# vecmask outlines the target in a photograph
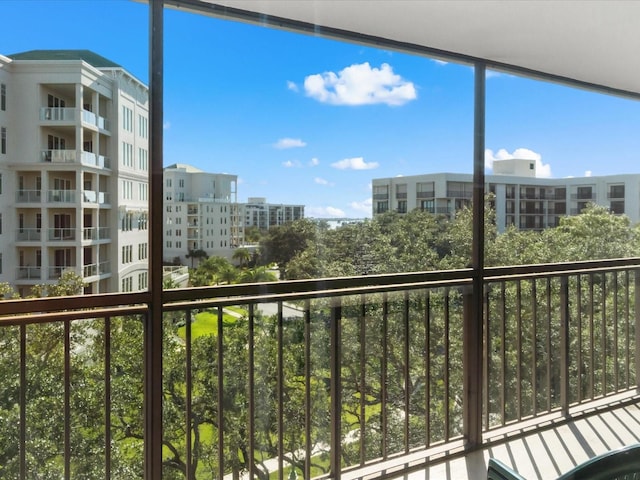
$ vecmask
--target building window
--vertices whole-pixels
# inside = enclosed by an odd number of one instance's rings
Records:
[[[133,260],[132,251],[133,253],[132,245],[124,245],[126,246],[122,246],[122,264],[131,263]]]
[[[380,214],[381,213],[387,212],[389,207],[388,206],[388,202],[377,202],[376,204],[377,208],[376,209],[376,213]]]
[[[184,179],[179,179],[179,184],[179,188],[184,188],[185,184]]]
[[[407,184],[398,184],[400,185],[396,185],[396,199],[406,199],[407,197]]]
[[[405,200],[399,200],[398,203],[397,212],[400,213],[407,213],[407,201]]]
[[[131,132],[133,132],[133,111],[127,107],[123,105],[122,108],[122,125],[124,130]]]
[[[625,212],[625,202],[623,201],[611,201],[610,209],[612,213],[617,214],[624,214]]]
[[[127,277],[122,279],[122,286],[121,290],[124,292],[130,292],[133,290],[133,286],[132,277]]]
[[[6,111],[6,85],[4,84],[0,84],[0,110],[2,111]]]
[[[376,200],[384,200],[388,199],[388,186],[384,185],[380,186],[381,185],[374,185],[373,188],[373,199]]]
[[[7,132],[6,127],[1,127],[0,130],[0,153],[2,154],[6,154],[7,146]]]
[[[593,199],[592,193],[592,189],[591,185],[586,187],[578,187],[577,190],[577,198],[582,200],[586,200]]]
[[[138,116],[138,135],[142,138],[147,138],[148,136],[148,119],[140,114]]]
[[[624,198],[625,194],[625,185],[614,185],[610,186],[609,194],[609,198],[622,199]]]
[[[138,245],[138,260],[143,260],[148,258],[148,244],[146,243],[142,243]]]
[[[122,165],[126,167],[134,168],[134,156],[133,151],[134,153],[133,145],[124,141],[122,144]]]

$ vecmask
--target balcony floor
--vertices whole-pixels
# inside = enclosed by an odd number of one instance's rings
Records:
[[[427,469],[417,467],[419,463],[424,463],[425,453],[402,457],[402,467],[399,460],[385,462],[386,472],[381,477],[396,480],[440,480],[485,479],[488,459],[494,457],[515,469],[528,480],[556,478],[586,460],[607,451],[640,442],[640,397],[634,392],[604,399],[570,411],[573,419],[568,421],[559,414],[546,417],[541,426],[541,419],[529,422],[522,422],[485,434],[487,445],[482,449],[465,454],[461,443],[450,443],[426,452],[432,461]],[[398,476],[393,475],[392,471],[411,465],[415,465],[413,472]],[[380,464],[375,475],[373,471],[365,473],[362,469],[353,478],[367,478],[368,474],[380,478]],[[352,477],[343,473],[343,479]]]

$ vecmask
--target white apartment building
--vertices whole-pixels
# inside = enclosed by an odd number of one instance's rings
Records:
[[[164,258],[167,263],[189,263],[189,253],[201,249],[209,256],[219,256],[231,259],[234,248],[240,245],[242,237],[242,226],[239,220],[237,197],[237,175],[208,173],[187,164],[175,164],[164,168]]]
[[[304,205],[268,204],[265,197],[249,197],[247,203],[241,205],[241,216],[244,220],[244,227],[257,227],[262,230],[267,230],[271,227],[281,225],[288,222],[304,218]]]
[[[31,285],[55,283],[64,271],[71,270],[81,275],[87,285],[86,293],[129,291],[146,288],[148,284],[148,87],[120,66],[105,58],[86,50],[41,50],[0,57],[0,281],[10,283],[23,295],[28,295]]]
[[[640,222],[640,174],[561,178],[540,178],[536,176],[536,162],[524,159],[496,160],[493,166],[493,175],[485,175],[486,191],[495,194],[494,205],[498,230],[503,232],[510,224],[522,229],[539,230],[557,225],[563,216],[576,215],[591,202],[608,208],[614,213],[627,215],[633,224]],[[372,183],[372,203],[374,216],[387,211],[407,212],[417,208],[436,214],[443,214],[451,217],[456,211],[471,202],[473,187],[473,174],[435,173],[412,176],[374,179]]]

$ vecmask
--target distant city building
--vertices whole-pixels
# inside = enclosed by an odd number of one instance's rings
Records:
[[[557,226],[561,217],[579,214],[590,202],[607,207],[615,214],[626,214],[634,224],[640,222],[640,174],[561,178],[540,178],[536,176],[536,161],[521,159],[493,161],[493,175],[485,175],[486,191],[495,195],[494,205],[498,230],[503,231],[507,226],[514,225],[520,229],[537,230]],[[372,204],[374,216],[389,211],[405,213],[416,208],[436,214],[442,214],[451,217],[460,209],[471,202],[473,187],[473,174],[435,173],[421,175],[374,179],[372,183]]]
[[[0,57],[0,281],[11,283],[22,295],[28,295],[32,285],[55,283],[65,271],[73,271],[83,278],[88,293],[144,290],[148,285],[148,88],[118,64],[87,50],[38,50]]]
[[[194,251],[202,250],[209,256],[221,256],[230,259],[234,248],[242,244],[243,234],[237,201],[237,175],[208,173],[187,164],[174,164],[164,169],[164,260],[169,263],[190,263],[189,258]]]
[[[249,197],[248,202],[241,205],[241,218],[243,218],[245,227],[256,227],[263,230],[267,230],[271,227],[281,225],[285,223],[304,218],[304,205],[268,204],[265,197]]]

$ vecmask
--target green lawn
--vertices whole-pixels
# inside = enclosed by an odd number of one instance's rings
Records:
[[[196,314],[194,320],[191,325],[191,332],[192,340],[194,340],[201,336],[210,335],[216,336],[218,329],[218,309],[212,309],[207,311]],[[232,315],[223,312],[223,325],[234,325],[238,319]],[[178,328],[177,333],[184,340],[186,333],[186,325]]]

